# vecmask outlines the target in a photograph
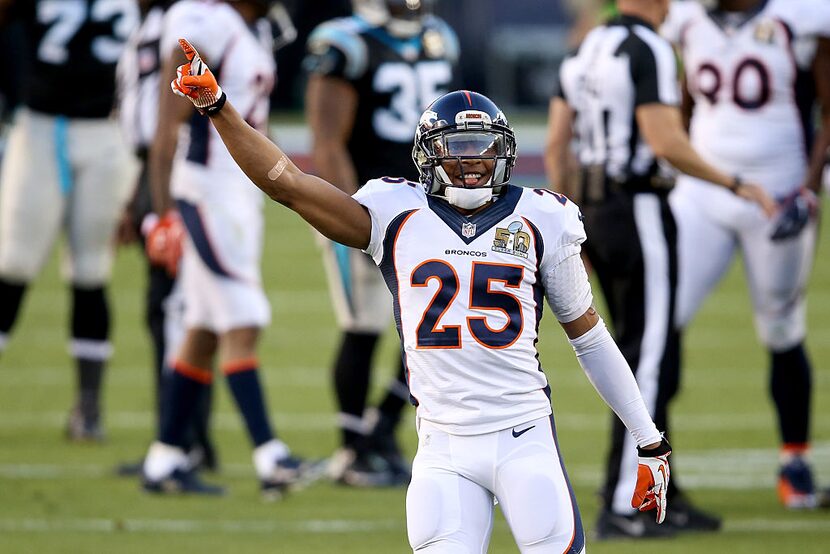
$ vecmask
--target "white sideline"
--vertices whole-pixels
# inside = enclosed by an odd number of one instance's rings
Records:
[[[225,521],[126,519],[84,518],[72,519],[36,519],[32,518],[18,519],[0,519],[0,532],[72,532],[117,533],[127,532],[140,533],[201,533],[219,531],[227,533],[253,533],[268,534],[280,532],[311,533],[342,533],[347,534],[402,529],[405,522],[394,520],[310,520],[286,521],[264,520]]]
[[[774,415],[770,412],[750,413],[685,414],[673,426],[677,431],[701,433],[769,430],[773,424]],[[66,411],[17,411],[0,412],[0,430],[41,429],[62,429],[66,422]],[[298,412],[271,412],[271,417],[278,425],[300,431],[326,431],[336,428],[336,414],[321,412],[304,413]],[[112,411],[105,415],[105,425],[109,431],[118,429],[151,430],[155,416],[150,410]],[[607,430],[608,422],[606,412],[598,413],[567,413],[555,415],[557,430],[602,431]],[[235,431],[240,429],[242,424],[237,414],[229,411],[218,411],[213,415],[212,424],[216,430]],[[814,414],[813,425],[818,429],[830,428],[830,413]],[[408,431],[412,428],[404,426]]]
[[[4,518],[0,520],[0,532],[11,533],[79,532],[100,533],[168,533],[172,534],[213,532],[255,534],[290,533],[315,533],[348,534],[384,531],[398,531],[404,528],[404,520],[309,520],[287,521],[264,520],[224,521],[84,518],[67,519]],[[724,524],[724,533],[740,533],[751,532],[755,534],[780,533],[830,532],[830,520],[825,520],[727,519]]]

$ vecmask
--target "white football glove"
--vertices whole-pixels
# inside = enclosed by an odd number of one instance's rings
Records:
[[[218,84],[214,75],[203,61],[197,51],[186,39],[180,38],[179,43],[189,62],[178,67],[176,79],[171,82],[171,89],[176,95],[189,98],[202,114],[212,115],[218,112],[224,105],[227,98]]]
[[[637,481],[632,499],[632,507],[642,511],[656,509],[656,522],[660,525],[664,520],[666,515],[667,501],[666,495],[670,476],[668,457],[671,453],[671,447],[664,437],[656,449],[646,450],[638,447],[638,470]]]

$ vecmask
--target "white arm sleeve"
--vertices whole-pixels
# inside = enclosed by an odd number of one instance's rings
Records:
[[[637,445],[641,447],[661,440],[661,436],[648,412],[631,369],[607,329],[604,322],[601,318],[594,327],[580,337],[570,340],[580,364],[594,387],[603,399],[622,421],[633,437]]]
[[[577,247],[569,256],[564,259],[543,277],[547,300],[554,314],[560,322],[567,323],[580,317],[593,304],[593,299],[590,285],[586,271]]]

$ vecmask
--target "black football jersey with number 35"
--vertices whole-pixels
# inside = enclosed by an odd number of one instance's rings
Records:
[[[309,38],[305,67],[308,72],[344,79],[351,83],[358,95],[358,104],[354,127],[348,145],[361,185],[372,179],[384,176],[399,177],[417,180],[417,172],[411,157],[415,130],[422,111],[437,97],[457,87],[456,73],[459,51],[457,36],[445,22],[433,16],[425,16],[420,34],[407,38],[395,37],[383,27],[374,26],[357,15],[323,23],[315,29]]]
[[[108,116],[113,107],[115,90],[115,66],[126,40],[137,24],[139,14],[136,0],[17,0],[14,13],[22,22],[25,32],[25,45],[28,65],[23,87],[23,101],[30,108],[40,112],[71,117],[99,118]]]

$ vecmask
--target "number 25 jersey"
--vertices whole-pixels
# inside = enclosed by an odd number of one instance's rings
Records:
[[[578,254],[585,236],[578,208],[564,197],[547,191],[508,186],[499,199],[483,211],[466,218],[443,200],[427,195],[421,185],[400,179],[383,178],[369,182],[353,196],[369,210],[372,220],[372,236],[367,251],[378,265],[393,296],[395,321],[401,338],[410,391],[416,405],[418,416],[453,434],[471,435],[501,430],[551,413],[548,384],[535,348],[545,295],[561,294],[546,287],[553,269],[564,259]],[[567,314],[556,314],[560,319],[570,321],[591,307],[590,291],[570,303]]]
[[[459,49],[456,35],[444,21],[432,16],[424,17],[422,30],[415,36],[404,38],[392,35],[386,28],[372,25],[358,15],[325,22],[314,30],[308,41],[309,54],[304,63],[305,69],[312,73],[342,79],[351,84],[357,95],[357,109],[348,146],[360,184],[382,175],[415,178],[417,174],[411,156],[415,130],[423,110],[435,99],[450,90],[455,83],[454,74]]]

